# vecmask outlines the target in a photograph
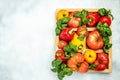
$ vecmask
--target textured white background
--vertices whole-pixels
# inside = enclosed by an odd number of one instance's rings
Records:
[[[55,50],[55,21],[55,10],[58,8],[98,8],[103,7],[112,9],[113,14],[115,18],[112,24],[113,38],[112,37],[113,45],[112,49],[113,51],[113,70],[111,74],[107,74],[89,73],[83,74],[79,73],[75,73],[71,76],[69,77],[65,77],[64,80],[120,80],[120,35],[119,37],[120,29],[120,0],[0,0],[0,80],[57,80],[56,74],[50,71],[51,66],[51,62],[53,59],[54,54]]]

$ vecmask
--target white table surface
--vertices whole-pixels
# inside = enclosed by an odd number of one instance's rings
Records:
[[[73,73],[73,75],[69,77],[65,77],[64,80],[120,80],[120,28],[120,0],[0,0],[0,80],[58,80],[56,74],[50,71],[51,66],[51,62],[53,59],[54,54],[55,50],[55,10],[58,8],[98,8],[102,7],[109,8],[112,10],[114,17],[115,18],[112,24],[113,38],[112,37],[113,47],[112,45],[113,54],[112,52],[113,58],[113,66],[112,73],[108,74],[92,73],[87,73],[83,74],[79,73]]]

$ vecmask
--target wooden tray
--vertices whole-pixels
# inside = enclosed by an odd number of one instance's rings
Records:
[[[102,71],[89,70],[88,72],[92,72],[103,73],[111,73],[112,71],[112,48],[110,48],[109,51],[108,55],[109,57],[109,63],[108,68]],[[76,9],[70,9],[67,8],[63,10],[68,10],[69,12],[76,11],[82,11],[83,9],[88,10],[88,12],[98,12],[98,9],[82,8],[84,9],[78,8]],[[58,49],[58,45],[57,47],[59,40],[59,36],[56,36],[55,40],[56,42],[55,49],[57,52]],[[88,31],[92,31],[96,29],[95,27],[87,27]],[[97,53],[100,52],[104,51],[101,49],[98,50],[96,50]],[[109,37],[110,41],[111,44],[112,42],[112,37],[113,36]],[[63,9],[57,9],[56,11],[56,15],[58,11]],[[110,10],[109,8],[108,10]],[[56,19],[56,21],[57,21],[57,20]],[[110,27],[111,29],[111,26]],[[87,49],[87,48],[86,47],[86,49]]]

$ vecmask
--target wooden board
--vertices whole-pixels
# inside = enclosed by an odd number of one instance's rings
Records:
[[[109,51],[109,62],[108,69],[106,69],[102,71],[89,70],[88,72],[92,72],[93,74],[93,72],[100,73],[111,73],[112,71],[112,48],[110,48]],[[82,11],[84,9],[89,11],[87,12],[97,12],[98,10],[99,9],[94,9],[86,8],[80,9],[82,8],[72,9],[67,8],[62,10],[68,10],[69,12],[76,11]],[[57,51],[59,49],[57,45],[58,45],[59,40],[59,36],[56,36],[55,41],[56,41],[55,50]],[[88,31],[92,31],[96,29],[95,27],[87,27]],[[101,48],[100,50],[96,50],[96,53],[103,51]],[[111,44],[112,42],[112,37],[113,36],[109,37],[110,41]],[[62,9],[57,9],[56,11],[56,15],[58,11]],[[110,28],[112,27],[111,25]],[[110,10],[109,8],[108,10]],[[57,21],[57,20],[56,19],[56,21]]]

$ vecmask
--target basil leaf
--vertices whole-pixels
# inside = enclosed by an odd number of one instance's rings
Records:
[[[78,35],[78,39],[81,41],[83,41],[85,37],[84,35],[80,35],[79,37]]]
[[[74,17],[80,17],[81,13],[82,12],[76,12],[74,15]]]
[[[80,17],[81,18],[80,23],[80,25],[84,25],[88,23],[88,18],[87,20],[86,16],[88,12],[88,11],[84,9],[80,12],[76,12],[74,15],[74,17]]]
[[[61,69],[63,69],[67,67],[68,66],[64,63],[62,64],[61,65]]]
[[[72,71],[70,68],[64,68],[64,71],[68,77],[69,76],[72,75],[73,72]]]
[[[94,68],[98,66],[97,64],[91,64],[89,67],[90,70],[94,70]]]
[[[98,13],[102,16],[108,15],[109,11],[108,11],[104,8],[102,8],[98,10]]]
[[[107,50],[105,45],[103,48],[103,51],[108,54],[109,53],[108,48]]]
[[[51,70],[51,71],[56,72],[58,71],[56,70],[58,69],[54,68],[52,69]]]
[[[58,35],[59,35],[61,31],[57,26],[55,30],[57,36]]]
[[[53,68],[54,67],[58,66],[63,62],[60,60],[53,60],[52,63]]]
[[[58,74],[58,76],[59,80],[62,80],[65,76],[65,72],[64,71],[60,71]]]
[[[61,23],[63,24],[68,22],[70,19],[69,17],[65,17],[61,19]]]
[[[61,20],[59,20],[56,22],[57,26],[60,26],[61,24]]]

